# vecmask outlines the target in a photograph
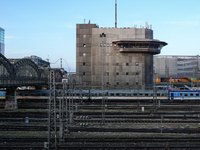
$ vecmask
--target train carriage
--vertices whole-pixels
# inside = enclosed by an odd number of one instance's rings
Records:
[[[170,91],[169,92],[169,99],[174,101],[176,100],[181,101],[185,100],[183,101],[188,100],[200,100],[200,90],[172,90]]]

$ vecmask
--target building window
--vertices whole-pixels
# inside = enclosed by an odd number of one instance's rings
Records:
[[[119,82],[116,82],[116,85],[119,85]]]
[[[85,63],[83,63],[83,66],[85,66]]]
[[[106,72],[106,75],[109,76],[109,72]]]
[[[110,47],[112,47],[112,43],[110,43]]]
[[[139,75],[139,72],[136,72],[136,75]]]
[[[139,63],[135,63],[136,66],[139,66]]]
[[[138,82],[136,82],[136,85],[138,85]]]
[[[87,55],[85,54],[87,53],[83,53],[83,56]]]
[[[119,75],[118,71],[116,74],[117,75]]]
[[[107,63],[107,66],[109,66],[109,63]]]
[[[126,63],[126,66],[129,66],[129,63]]]
[[[119,66],[119,63],[116,63],[116,66]]]
[[[86,38],[86,35],[83,35],[83,38]]]
[[[102,45],[104,44],[100,43],[100,47],[104,46]]]
[[[85,75],[85,72],[83,72],[83,75]]]
[[[129,85],[129,82],[126,82],[126,85]]]
[[[107,43],[107,47],[109,47],[109,43]]]
[[[127,75],[130,73],[126,72],[126,76]]]
[[[106,44],[103,44],[104,47],[106,47]]]
[[[109,53],[107,53],[107,56],[109,56]]]
[[[86,44],[83,44],[83,47],[86,47]]]
[[[106,85],[109,85],[109,82],[106,82]]]

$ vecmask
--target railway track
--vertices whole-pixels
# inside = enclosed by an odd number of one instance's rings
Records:
[[[128,132],[145,133],[159,133],[161,132],[161,128],[108,128],[86,127],[70,127],[68,128],[70,132]],[[4,125],[0,125],[0,131],[46,131],[48,130],[46,126],[14,126]],[[200,128],[186,128],[182,129],[178,128],[163,128],[162,131],[162,133],[183,133],[196,134],[200,133]]]

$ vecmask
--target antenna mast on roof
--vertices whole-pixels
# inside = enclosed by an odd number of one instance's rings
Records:
[[[117,28],[117,0],[115,0],[115,28]]]

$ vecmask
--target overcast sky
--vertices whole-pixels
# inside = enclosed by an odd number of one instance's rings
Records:
[[[35,55],[40,57],[45,60],[49,59],[51,63],[55,63],[50,66],[55,67],[60,67],[60,62],[56,62],[58,59],[63,58],[63,66],[68,71],[67,62],[71,72],[76,70],[76,24],[83,23],[85,18],[87,23],[89,19],[92,23],[97,24],[101,27],[115,27],[115,0],[0,0],[0,27],[5,28],[5,56],[8,58],[22,58],[25,56]],[[136,24],[138,28],[145,26],[145,22],[151,23],[154,33],[154,38],[168,43],[169,44],[162,49],[161,55],[198,55],[200,52],[200,0],[118,0],[118,27],[134,27]]]

